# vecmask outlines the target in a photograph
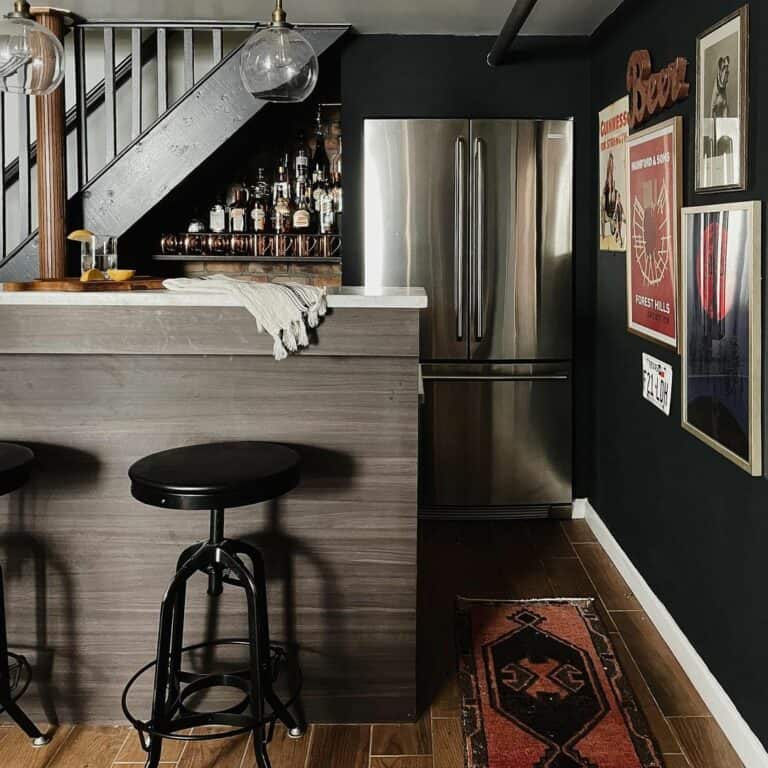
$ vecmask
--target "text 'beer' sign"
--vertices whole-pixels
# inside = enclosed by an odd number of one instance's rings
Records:
[[[643,371],[643,397],[668,416],[670,412],[672,385],[672,366],[650,355],[642,353]]]
[[[637,50],[631,54],[627,65],[626,84],[630,97],[629,127],[633,128],[642,123],[658,112],[685,98],[689,95],[690,86],[686,79],[688,61],[684,57],[679,57],[658,72],[652,74],[651,59],[649,50]]]

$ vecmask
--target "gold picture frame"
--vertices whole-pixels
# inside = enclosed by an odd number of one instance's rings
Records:
[[[761,221],[762,203],[757,201],[690,207],[682,209],[681,296],[681,418],[683,428],[752,476],[762,475],[762,401]]]

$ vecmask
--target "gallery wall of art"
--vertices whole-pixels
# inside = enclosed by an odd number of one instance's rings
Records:
[[[648,0],[628,3],[601,28],[592,60],[592,107],[595,144],[593,176],[596,267],[595,348],[595,476],[590,500],[628,555],[674,617],[762,742],[768,747],[768,715],[764,696],[768,675],[764,661],[768,608],[761,586],[768,581],[768,480],[764,476],[765,427],[763,285],[764,200],[768,197],[768,151],[765,144],[768,110],[768,48],[759,42],[768,38],[768,14],[757,1],[748,3],[749,54],[740,59],[741,15],[725,29],[717,26],[745,3],[714,0],[685,3]],[[599,113],[627,94],[627,64],[633,51],[648,49],[653,73],[673,64],[666,77],[673,79],[677,57],[687,58],[690,90],[630,129],[626,140],[621,139],[621,107],[603,113],[604,131],[600,133]],[[598,143],[607,139],[613,148],[624,147],[631,157],[623,177],[599,158]],[[614,186],[622,188],[620,207]]]

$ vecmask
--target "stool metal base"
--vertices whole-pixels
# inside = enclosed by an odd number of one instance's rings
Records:
[[[30,666],[25,657],[8,651],[7,643],[5,613],[3,576],[0,568],[0,712],[5,712],[32,740],[33,747],[43,747],[51,741],[50,736],[42,733],[17,703],[31,682],[32,674]],[[19,670],[16,678],[12,680],[9,658],[15,662]]]
[[[267,747],[277,721],[281,721],[295,739],[305,730],[287,709],[298,697],[301,679],[288,704],[280,700],[273,688],[277,672],[277,662],[286,656],[285,651],[270,643],[269,636],[264,565],[260,552],[246,542],[224,539],[224,509],[213,509],[211,513],[209,540],[188,548],[180,556],[175,574],[161,603],[156,659],[136,673],[124,690],[122,702],[125,715],[137,730],[142,747],[147,754],[146,768],[158,768],[163,739],[199,741],[230,737],[252,731],[257,768],[270,768]],[[225,583],[244,590],[248,612],[248,638],[244,640],[215,641],[182,647],[187,581],[199,571],[208,576],[208,595],[221,595]],[[192,650],[226,644],[240,644],[248,647],[248,668],[235,674],[199,674],[182,670],[182,657]],[[222,685],[239,689],[244,693],[243,699],[228,709],[216,712],[195,712],[184,703],[192,694]],[[151,668],[154,672],[154,690],[151,717],[143,722],[130,713],[127,701],[128,693],[138,679]],[[212,725],[229,727],[225,732],[187,735],[181,732],[193,728]]]

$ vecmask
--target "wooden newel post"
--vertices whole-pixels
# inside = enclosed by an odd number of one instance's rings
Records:
[[[36,97],[38,217],[39,235],[39,262],[41,278],[61,278],[66,276],[66,214],[67,196],[66,179],[65,92],[63,83],[50,94]],[[53,9],[35,9],[34,19],[63,41],[64,15]]]

